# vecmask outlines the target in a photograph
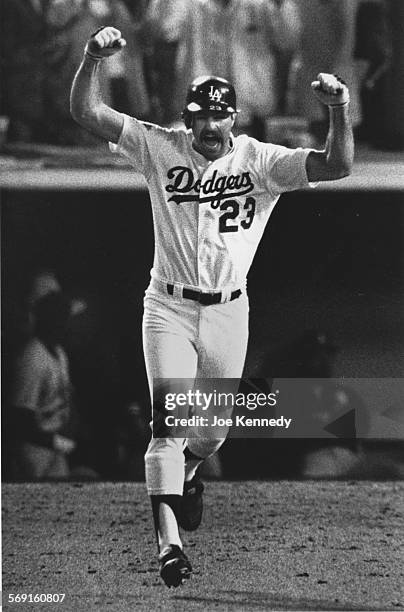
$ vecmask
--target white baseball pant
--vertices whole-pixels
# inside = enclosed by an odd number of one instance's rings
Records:
[[[160,378],[168,379],[241,378],[245,360],[248,338],[248,318],[249,306],[246,291],[243,289],[241,296],[232,301],[207,306],[181,296],[181,287],[175,286],[173,295],[169,295],[164,282],[153,278],[146,292],[144,300],[143,333],[143,344],[148,381],[151,397],[153,402],[153,379]],[[223,443],[224,439],[202,438],[151,438],[145,457],[146,484],[149,495],[165,495],[169,494],[182,495],[184,478],[184,448],[186,444],[190,451],[199,457],[205,458],[214,453]]]

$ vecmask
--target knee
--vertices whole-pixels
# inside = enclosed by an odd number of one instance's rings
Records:
[[[146,463],[151,460],[155,458],[163,458],[180,456],[181,458],[183,455],[183,440],[174,438],[152,438],[146,451],[145,455],[145,459]]]

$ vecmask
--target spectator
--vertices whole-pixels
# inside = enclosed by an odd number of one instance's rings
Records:
[[[71,83],[82,56],[82,49],[89,31],[94,31],[106,22],[113,22],[124,31],[128,42],[128,52],[108,64],[108,74],[105,83],[104,97],[118,110],[131,113],[145,119],[151,114],[144,70],[144,59],[141,20],[136,21],[122,0],[5,0],[3,10],[3,28],[1,40],[2,74],[4,85],[1,113],[10,118],[8,137],[9,142],[22,142],[93,145],[100,141],[78,126],[71,118],[69,108],[69,95]]]
[[[387,6],[385,0],[367,0],[360,2],[357,18],[356,29],[356,40],[355,55],[361,76],[361,101],[363,113],[362,121],[358,131],[358,137],[375,145],[381,144],[386,141],[386,125],[382,118],[386,116],[385,109],[386,103],[385,98],[386,80],[386,74],[391,64],[392,58],[392,35]]]
[[[289,57],[297,45],[298,35],[298,26],[292,0],[277,2],[273,0],[151,0],[148,13],[148,22],[155,36],[164,41],[178,44],[175,70],[172,77],[175,82],[175,92],[171,102],[168,98],[162,101],[162,106],[170,105],[172,119],[179,117],[185,101],[186,85],[196,77],[205,74],[216,74],[233,82],[236,90],[241,111],[238,117],[238,124],[243,130],[262,138],[265,118],[278,111],[280,102],[284,96],[279,90],[278,65],[286,65],[279,58]]]
[[[293,113],[292,103],[293,95],[293,76],[294,68],[299,50],[301,33],[301,23],[299,9],[297,0],[274,0],[281,12],[285,21],[287,29],[287,35],[290,39],[290,43],[283,48],[276,56],[276,70],[277,84],[276,88],[277,94],[277,105],[276,112],[280,115],[287,115]]]
[[[14,478],[24,480],[68,479],[70,470],[68,457],[76,447],[76,441],[67,433],[72,421],[72,389],[70,380],[68,359],[62,345],[70,316],[84,306],[78,302],[72,302],[63,294],[54,275],[50,273],[43,273],[36,277],[30,300],[33,318],[33,336],[26,344],[17,360],[13,388],[11,395],[9,419],[14,445],[12,456]]]
[[[301,41],[300,60],[295,79],[295,92],[294,96],[297,113],[308,119],[311,132],[318,139],[317,146],[323,143],[327,132],[328,124],[328,119],[321,105],[312,100],[311,89],[306,85],[320,72],[327,72],[340,75],[348,84],[350,92],[352,125],[356,126],[361,122],[361,115],[359,97],[359,86],[355,71],[354,57],[355,41],[355,28],[358,0],[305,0],[297,3],[299,9],[301,25]]]
[[[267,380],[269,375],[273,377],[272,390],[279,389],[279,403],[280,413],[294,420],[289,437],[279,437],[275,435],[269,439],[254,440],[253,444],[237,441],[236,449],[253,457],[252,466],[260,466],[258,474],[244,471],[245,477],[300,478],[323,478],[362,477],[366,471],[364,467],[369,458],[360,437],[369,430],[369,411],[361,396],[349,385],[334,379],[334,365],[339,349],[323,330],[308,329],[287,345],[266,353],[257,374]]]
[[[288,369],[290,377],[297,379],[295,384],[291,382],[291,388],[295,393],[296,408],[298,412],[304,411],[305,421],[299,432],[300,437],[296,442],[296,450],[301,453],[300,475],[307,478],[335,478],[352,475],[361,469],[364,458],[364,452],[361,439],[357,437],[357,427],[359,423],[361,432],[368,429],[369,419],[367,407],[357,393],[347,385],[342,384],[333,378],[335,358],[339,349],[322,330],[307,330],[293,343]],[[326,437],[326,432],[340,419],[335,438]]]
[[[69,93],[72,80],[82,57],[82,49],[89,31],[95,31],[106,22],[112,21],[126,33],[128,44],[128,52],[101,68],[107,71],[103,96],[118,110],[135,114],[145,119],[150,111],[143,66],[143,55],[139,31],[140,25],[135,23],[134,19],[124,3],[119,0],[51,0],[46,15],[49,42],[48,53],[49,78],[48,85],[48,96],[54,115],[52,141],[64,144],[93,144],[99,141],[74,124],[71,118],[69,108]]]
[[[45,24],[43,13],[42,0],[3,0],[2,7],[2,24],[0,42],[1,56],[2,106],[1,113],[8,116],[10,120],[7,140],[15,142],[21,142],[42,141],[46,132],[45,117],[44,85],[46,77],[45,52]]]

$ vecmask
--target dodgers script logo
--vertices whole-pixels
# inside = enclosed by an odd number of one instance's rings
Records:
[[[221,201],[229,198],[242,196],[249,193],[255,188],[249,172],[243,172],[242,174],[217,176],[219,175],[216,169],[211,177],[202,183],[200,179],[195,179],[192,169],[182,166],[175,166],[168,170],[167,176],[172,182],[165,186],[166,192],[175,194],[169,198],[168,202],[172,201],[178,204],[198,201],[202,203],[210,202],[212,208],[217,208]]]

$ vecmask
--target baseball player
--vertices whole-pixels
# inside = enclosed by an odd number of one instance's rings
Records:
[[[128,159],[135,169],[143,174],[148,182],[154,222],[155,252],[150,284],[145,293],[143,327],[144,354],[151,395],[154,380],[226,378],[239,379],[242,374],[248,340],[248,299],[246,291],[246,276],[267,222],[281,193],[305,187],[311,183],[342,178],[350,173],[353,161],[353,139],[348,110],[349,92],[343,81],[334,75],[320,74],[312,84],[314,95],[330,109],[330,126],[325,150],[291,149],[260,142],[245,135],[233,138],[232,130],[237,112],[235,91],[230,83],[218,77],[202,77],[194,81],[189,88],[183,116],[186,129],[168,129],[119,113],[102,102],[98,81],[100,64],[110,56],[121,51],[125,44],[120,31],[112,27],[105,27],[91,36],[86,45],[84,57],[73,83],[71,95],[71,110],[75,121],[111,143],[110,148]],[[152,437],[145,458],[147,490],[150,495],[159,550],[160,574],[167,586],[179,586],[192,572],[191,564],[182,549],[179,527],[188,530],[196,529],[201,522],[203,485],[196,472],[203,460],[218,450],[224,439],[197,438]]]

